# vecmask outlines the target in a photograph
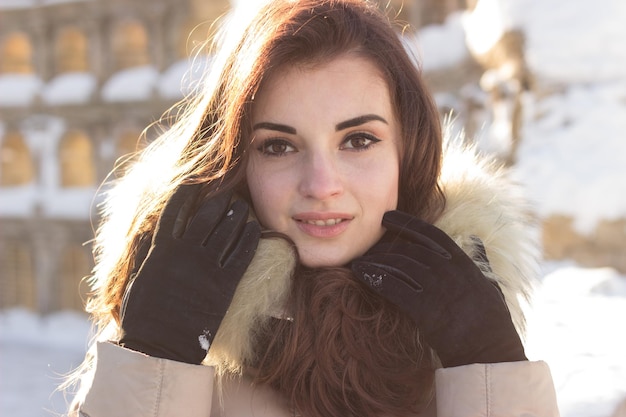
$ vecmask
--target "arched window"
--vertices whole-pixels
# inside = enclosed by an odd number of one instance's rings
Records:
[[[12,33],[2,40],[2,44],[0,46],[0,73],[11,73],[28,74],[33,73],[32,54],[33,54],[31,42],[27,35],[22,33]]]
[[[56,67],[57,73],[76,72],[87,72],[89,68],[87,57],[87,48],[88,46],[87,39],[83,32],[76,28],[66,28],[60,32],[56,40],[55,48],[56,56]]]
[[[133,67],[146,65],[150,63],[148,44],[148,36],[144,25],[136,21],[126,21],[117,25],[114,31],[112,44],[115,61],[115,66],[117,70]]]
[[[63,138],[60,144],[59,153],[59,159],[61,175],[61,187],[86,187],[94,185],[96,181],[96,173],[93,156],[93,146],[88,136],[83,131],[69,131]]]
[[[33,310],[37,310],[37,293],[34,273],[33,258],[30,246],[23,242],[11,240],[7,240],[3,242],[2,255],[0,261],[0,297],[0,309],[19,306],[28,308]]]
[[[181,31],[179,38],[178,51],[179,57],[186,57],[196,52],[198,46],[204,45],[213,32],[212,23],[225,14],[230,8],[230,0],[215,0],[211,1],[201,0],[192,0],[190,17],[180,29]]]
[[[116,154],[117,157],[127,157],[132,154],[134,154],[142,148],[142,142],[140,142],[141,132],[137,130],[126,130],[121,133],[118,139],[117,143]]]
[[[0,145],[0,186],[17,186],[29,183],[34,180],[34,164],[29,149],[20,133],[16,132],[9,132],[4,137]]]
[[[63,252],[61,259],[60,274],[56,283],[56,296],[54,302],[56,310],[65,309],[83,310],[88,290],[88,284],[82,279],[89,275],[91,268],[90,258],[85,248],[80,245],[76,244],[67,247]]]
[[[180,32],[178,40],[177,53],[178,58],[190,57],[195,55],[200,47],[204,47],[209,36],[209,30],[210,24],[204,24],[203,22],[199,22],[197,18],[189,18],[185,24],[180,27]]]

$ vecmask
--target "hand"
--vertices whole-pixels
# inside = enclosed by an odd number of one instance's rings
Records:
[[[512,321],[502,293],[496,283],[486,278],[475,264],[451,238],[438,228],[414,217],[399,211],[385,213],[382,224],[388,230],[384,237],[365,254],[352,262],[352,271],[382,295],[409,314],[416,324],[425,340],[437,353],[444,367],[458,366],[473,363],[491,363],[526,360],[522,343]]]
[[[119,344],[152,356],[197,364],[202,362],[228,308],[236,288],[253,257],[260,237],[260,225],[255,221],[247,222],[249,207],[243,200],[237,200],[230,206],[231,195],[227,193],[203,202],[190,222],[187,213],[198,196],[200,185],[182,185],[172,196],[164,208],[153,236],[151,247],[136,276],[126,289],[122,309],[122,323],[123,336]]]

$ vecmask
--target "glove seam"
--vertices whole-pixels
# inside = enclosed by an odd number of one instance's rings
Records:
[[[491,375],[490,368],[489,364],[484,364],[485,378],[485,388],[486,396],[485,401],[486,411],[486,415],[487,417],[491,416]]]
[[[157,381],[157,387],[154,406],[153,411],[153,416],[158,417],[160,412],[160,403],[162,396],[163,384],[164,378],[164,374],[165,360],[161,359],[159,361]]]

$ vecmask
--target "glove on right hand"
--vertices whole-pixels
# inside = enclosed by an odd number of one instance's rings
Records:
[[[382,224],[388,231],[380,242],[375,244],[366,254],[352,261],[352,271],[382,295],[409,314],[416,324],[425,340],[438,354],[444,367],[449,367],[477,363],[491,363],[526,360],[522,343],[512,321],[502,293],[497,284],[486,278],[477,266],[449,236],[434,226],[400,211],[394,211],[385,213]]]
[[[126,290],[122,310],[122,327],[124,335],[119,344],[149,355],[189,363],[199,364],[203,360],[229,306],[237,286],[253,257],[260,237],[260,225],[255,221],[247,222],[249,209],[246,202],[239,200],[230,205],[231,195],[227,193],[203,202],[189,223],[187,214],[189,206],[198,198],[200,185],[183,185],[173,195],[164,208],[153,237],[151,247],[136,276]]]

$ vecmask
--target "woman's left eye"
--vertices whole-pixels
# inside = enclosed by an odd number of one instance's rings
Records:
[[[358,133],[350,135],[345,139],[341,145],[340,149],[346,149],[355,150],[359,151],[367,149],[381,140],[377,138],[370,134],[362,133]]]

